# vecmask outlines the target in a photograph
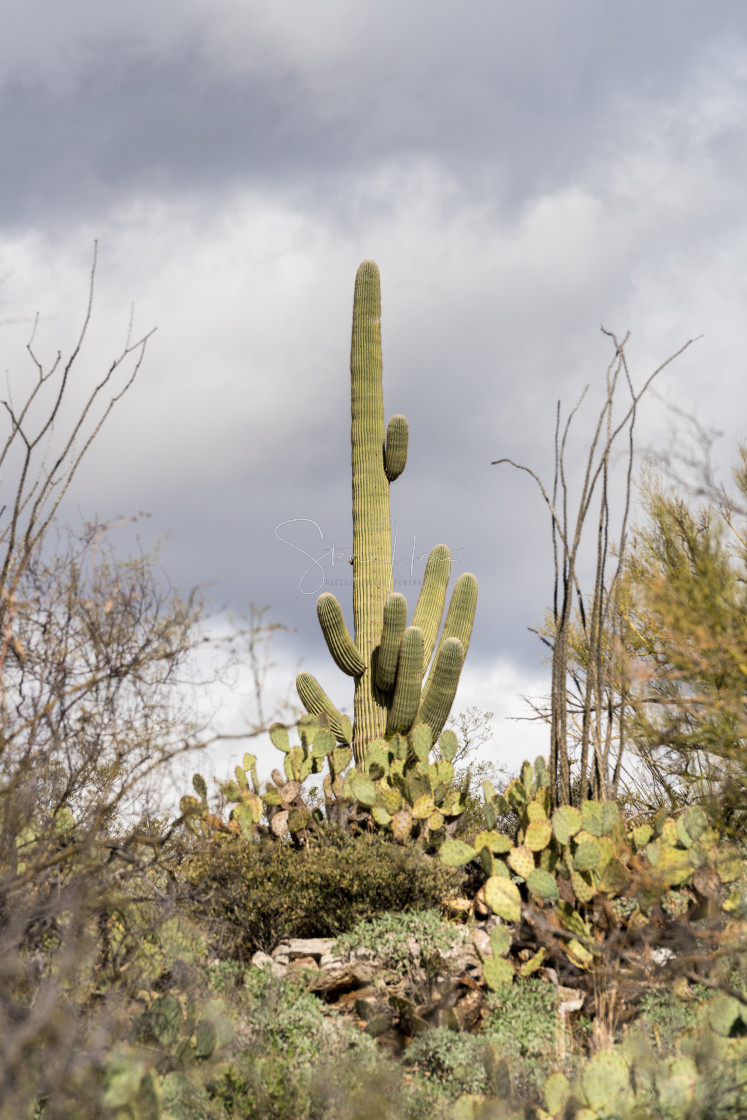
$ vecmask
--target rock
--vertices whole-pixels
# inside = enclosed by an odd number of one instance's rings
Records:
[[[390,1014],[382,1013],[374,1016],[367,1021],[365,1029],[365,1033],[376,1038],[390,1030],[393,1024],[393,1018]]]
[[[448,962],[450,975],[458,975],[468,973],[481,974],[480,958],[474,943],[470,940],[452,950],[448,954],[444,954],[444,959]]]
[[[275,962],[283,965],[287,965],[290,959],[290,942],[281,942],[272,952],[271,956]]]
[[[288,952],[291,959],[302,957],[311,957],[320,958],[330,955],[335,938],[311,938],[309,939],[293,939],[288,942]]]
[[[255,967],[262,967],[267,964],[272,965],[274,962],[272,957],[263,951],[256,951],[251,960],[251,965]]]
[[[468,992],[456,1003],[453,1010],[457,1020],[462,1029],[469,1031],[475,1027],[480,1017],[484,1000],[484,994],[481,989],[477,988]]]
[[[304,957],[297,957],[290,960],[287,966],[287,971],[299,971],[303,969],[311,969],[319,972],[319,966],[316,960],[313,956],[308,956]]]
[[[585,1000],[585,993],[580,992],[576,989],[562,986],[558,986],[557,990],[559,1003],[558,1004],[558,1014],[563,1020],[569,1014],[581,1010]]]
[[[354,1001],[354,1008],[356,1016],[360,1019],[367,1021],[371,1020],[381,1009],[377,1006],[377,1001],[357,996]]]
[[[343,962],[343,957],[331,954],[325,954],[320,957],[319,963],[320,969],[325,969],[340,966]]]
[[[283,975],[285,971],[285,967],[272,958],[273,957],[261,951],[257,951],[252,958],[250,964],[255,967],[262,968],[269,965],[274,975]]]
[[[335,1002],[335,994],[372,984],[377,972],[376,966],[366,963],[354,961],[341,964],[309,977],[309,990],[324,993],[329,1002]]]

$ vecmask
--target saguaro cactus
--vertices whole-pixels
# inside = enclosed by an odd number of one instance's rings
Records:
[[[477,581],[471,573],[457,579],[441,636],[437,642],[450,574],[451,555],[446,545],[437,545],[430,553],[411,626],[407,627],[407,605],[403,596],[392,591],[392,560],[389,485],[405,470],[409,426],[404,416],[394,415],[384,429],[382,374],[380,278],[377,264],[366,260],[357,271],[354,297],[351,360],[353,543],[353,608],[355,639],[348,633],[340,604],[332,593],[321,594],[316,609],[327,644],[339,669],[355,678],[353,748],[357,765],[363,765],[369,743],[390,734],[406,733],[419,722],[429,724],[435,742],[443,727],[453,702],[472,628],[477,596]],[[308,713],[329,715],[332,730],[341,742],[348,739],[350,726],[312,676],[303,672],[297,679],[298,693]],[[422,681],[432,659],[425,687]]]

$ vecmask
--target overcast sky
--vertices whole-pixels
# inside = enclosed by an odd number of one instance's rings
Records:
[[[581,463],[612,350],[599,325],[631,338],[627,352],[636,385],[689,338],[704,336],[664,373],[638,417],[640,447],[661,448],[684,431],[671,403],[722,433],[716,456],[725,472],[747,427],[745,283],[747,279],[747,13],[742,2],[551,0],[473,2],[392,0],[132,0],[125,6],[82,0],[4,0],[0,55],[0,339],[4,371],[16,387],[28,373],[28,323],[39,312],[38,350],[45,359],[71,346],[82,317],[94,239],[100,244],[94,322],[75,385],[78,393],[123,346],[132,304],[136,334],[156,327],[141,374],[81,470],[71,499],[82,512],[107,518],[147,510],[146,543],[169,534],[162,562],[177,585],[206,587],[214,611],[243,613],[252,599],[296,631],[279,645],[273,688],[280,688],[302,662],[344,707],[351,689],[327,656],[314,603],[323,579],[351,614],[347,564],[314,557],[350,546],[349,349],[353,280],[360,260],[375,258],[382,273],[385,411],[407,415],[411,433],[409,465],[391,491],[397,537],[396,574],[417,581],[429,548],[443,541],[459,555],[453,572],[472,570],[481,583],[477,622],[458,702],[496,712],[496,743],[504,761],[545,745],[545,732],[505,721],[519,692],[545,688],[541,649],[528,627],[539,623],[553,591],[549,519],[532,480],[490,461],[509,455],[551,479],[555,401],[571,407],[588,381],[590,406],[579,418],[569,463]]]

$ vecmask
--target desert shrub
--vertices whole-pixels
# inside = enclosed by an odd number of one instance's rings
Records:
[[[485,1042],[480,1036],[454,1032],[447,1027],[437,1027],[416,1037],[406,1051],[405,1064],[418,1072],[421,1078],[439,1084],[447,1093],[453,1100],[462,1093],[487,1093],[489,1086],[484,1060]]]
[[[183,873],[191,892],[193,909],[208,920],[218,954],[247,960],[258,950],[270,951],[286,937],[338,936],[363,920],[390,911],[423,910],[439,906],[462,878],[411,844],[399,845],[381,835],[368,834],[352,837],[330,827],[321,830],[315,840],[302,850],[269,837],[254,841],[240,836],[214,835],[206,839],[186,863]]]
[[[639,1002],[636,1026],[663,1052],[671,1051],[684,1031],[695,1026],[699,1008],[703,1001],[711,997],[712,993],[701,985],[688,985],[686,983],[682,989],[675,990],[671,987],[662,987],[644,993]],[[685,999],[679,992],[685,993]]]
[[[537,979],[529,979],[512,985],[503,985],[501,990],[490,994],[487,999],[484,1023],[484,1035],[508,1061],[515,1078],[517,1097],[531,1099],[556,1062],[557,996],[553,984]]]
[[[375,1042],[306,991],[297,979],[275,976],[269,968],[247,968],[243,987],[233,993],[243,1025],[240,1042],[232,1061],[214,1087],[214,1098],[222,1102],[226,1115],[245,1120],[314,1120],[331,1115],[329,1086],[334,1085],[339,1105],[352,1092],[362,1076],[378,1062]]]
[[[455,926],[442,918],[435,909],[405,913],[385,913],[372,920],[361,922],[337,939],[334,950],[341,955],[365,951],[393,968],[401,968],[406,965],[413,951],[413,941],[417,946],[421,960],[426,961],[436,958],[454,948],[464,940],[464,927]]]

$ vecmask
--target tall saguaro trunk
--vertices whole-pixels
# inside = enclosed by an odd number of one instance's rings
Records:
[[[385,436],[382,373],[380,276],[377,264],[366,260],[358,269],[355,286],[351,354],[353,573],[353,605],[355,644],[366,666],[363,674],[356,678],[354,700],[354,756],[359,763],[363,758],[366,742],[384,735],[387,721],[386,698],[376,686],[376,660],[373,655],[381,640],[385,602],[391,588],[392,568],[389,482],[385,468]]]

